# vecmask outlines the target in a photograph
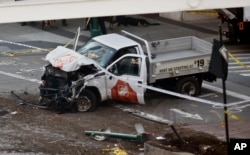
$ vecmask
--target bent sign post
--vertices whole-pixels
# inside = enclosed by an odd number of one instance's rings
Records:
[[[222,36],[221,29],[220,30],[220,41],[214,40],[213,53],[212,51],[211,62],[209,68],[210,72],[216,76],[217,78],[221,78],[222,80],[223,93],[224,107],[224,114],[225,126],[226,140],[228,147],[229,145],[229,133],[228,124],[227,105],[226,90],[226,86],[225,82],[227,78],[228,72],[228,56],[227,51],[223,45],[222,47],[222,39],[221,34]]]

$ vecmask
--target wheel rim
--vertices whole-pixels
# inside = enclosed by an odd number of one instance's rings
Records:
[[[196,94],[196,88],[194,84],[190,82],[183,84],[183,86],[181,90],[182,93],[185,94],[190,95],[191,96]]]
[[[77,107],[78,111],[83,112],[87,111],[91,106],[91,102],[86,96],[82,96],[78,98],[76,102]]]

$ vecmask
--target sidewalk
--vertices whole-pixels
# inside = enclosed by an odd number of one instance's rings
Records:
[[[54,48],[59,45],[64,45],[68,43],[72,39],[73,39],[76,31],[79,26],[83,29],[85,24],[86,19],[70,19],[72,20],[67,20],[68,26],[62,26],[61,21],[57,21],[57,28],[52,28],[48,30],[41,30],[41,22],[36,22],[35,26],[29,24],[22,27],[20,23],[0,24],[0,40],[9,41],[12,43],[20,43],[46,49]],[[153,19],[149,16],[142,16],[140,18],[145,18],[150,22],[157,22],[161,24],[158,26],[139,27],[131,26],[120,26],[118,27],[115,25],[113,30],[109,29],[109,23],[105,23],[109,33],[118,33],[123,30],[133,33],[144,38],[148,40],[163,39],[184,36],[191,35],[195,35],[206,40],[210,41],[218,34],[214,28],[207,28],[207,21],[204,21],[204,23],[200,22],[198,27],[192,23],[187,23],[179,22],[162,18],[155,18]],[[20,50],[27,49],[27,47],[14,44],[0,42],[0,52],[11,52],[16,50]],[[81,31],[80,44],[86,42],[90,37],[90,31]],[[209,21],[210,25],[214,25],[211,24],[218,21]]]

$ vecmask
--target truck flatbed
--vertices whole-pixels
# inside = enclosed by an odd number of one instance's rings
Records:
[[[148,55],[151,55],[150,65],[151,67],[149,71],[151,76],[149,81],[154,82],[159,79],[175,77],[206,72],[208,71],[209,64],[212,51],[212,44],[208,42],[193,36],[186,36],[188,37],[183,37],[170,39],[147,42],[148,46]]]
[[[176,51],[165,53],[154,55],[156,56],[152,59],[152,63],[160,62],[165,61],[184,59],[194,57],[204,56],[204,53],[202,51],[194,50],[182,50],[184,51],[180,51],[176,52]],[[209,56],[211,55],[209,54],[208,54]]]

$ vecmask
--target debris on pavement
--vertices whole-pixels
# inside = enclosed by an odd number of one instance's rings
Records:
[[[109,148],[101,150],[105,153],[108,153],[106,152],[111,153],[113,154],[111,155],[128,155],[128,153],[120,148],[119,147],[115,147],[113,148]]]
[[[135,125],[135,129],[136,127],[137,134],[126,134],[122,133],[110,132],[112,131],[108,128],[104,130],[96,131],[85,131],[85,135],[93,137],[93,139],[100,141],[105,140],[107,137],[112,138],[118,138],[120,139],[134,141],[140,143],[144,143],[146,141],[154,139],[155,138],[151,135],[147,133],[145,133],[145,131],[142,125],[138,123],[136,124]]]
[[[40,105],[26,101],[18,96],[17,94],[12,91],[11,90],[11,94],[14,99],[19,103],[17,104],[23,105],[27,105],[39,108],[46,109],[50,106],[47,105],[43,105],[45,106],[41,105]]]

